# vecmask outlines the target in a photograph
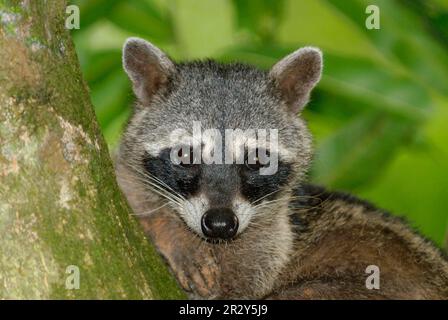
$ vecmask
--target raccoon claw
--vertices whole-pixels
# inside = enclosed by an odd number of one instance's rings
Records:
[[[207,279],[203,272],[203,269],[197,269],[193,267],[186,270],[175,270],[172,268],[179,282],[183,289],[189,293],[193,298],[209,298],[214,295],[212,294],[213,286],[211,286],[210,279]]]

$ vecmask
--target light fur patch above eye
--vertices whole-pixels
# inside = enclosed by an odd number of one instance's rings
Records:
[[[187,130],[183,129],[175,129],[168,135],[163,135],[158,139],[154,142],[144,144],[145,151],[149,153],[150,155],[155,156],[159,156],[162,151],[167,149],[176,148],[183,146],[195,146],[194,140],[191,134]]]

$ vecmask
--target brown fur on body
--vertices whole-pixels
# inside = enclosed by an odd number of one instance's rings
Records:
[[[255,219],[253,225],[232,242],[219,244],[206,242],[190,230],[178,215],[169,209],[163,209],[154,214],[139,218],[145,231],[165,258],[182,286],[192,298],[215,298],[322,299],[448,299],[448,263],[441,252],[429,242],[410,229],[399,219],[390,216],[367,203],[345,194],[327,192],[320,188],[311,186],[302,186],[293,196],[288,206],[278,207],[277,220]],[[138,206],[133,208],[135,212],[144,212],[158,205],[138,198],[139,194],[132,183],[131,174],[118,165],[118,175],[125,192],[127,186],[132,187],[130,203]],[[367,276],[365,269],[370,265],[377,265],[380,271],[380,289],[367,289],[365,283]],[[143,191],[139,196],[148,197]]]
[[[392,217],[369,204],[354,197],[340,193],[330,193],[314,186],[305,186],[303,191],[308,199],[298,201],[293,205],[299,207],[294,215],[297,219],[296,226],[295,252],[280,278],[283,284],[271,294],[271,298],[304,299],[448,299],[448,263],[445,256],[428,241],[413,231],[400,219]],[[377,265],[380,271],[380,289],[367,289],[365,285],[367,275],[364,270],[370,265]]]

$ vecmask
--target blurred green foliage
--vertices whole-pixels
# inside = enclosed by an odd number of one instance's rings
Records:
[[[366,8],[370,1],[362,0],[152,0],[73,0],[81,8],[81,29],[74,32],[76,46],[100,124],[111,149],[115,148],[133,100],[129,82],[121,68],[121,47],[127,36],[140,36],[156,44],[177,60],[211,57],[223,61],[239,60],[251,63],[263,68],[269,68],[277,59],[303,45],[313,45],[323,49],[325,62],[324,76],[304,114],[308,121],[316,141],[316,156],[312,172],[312,180],[320,184],[354,193],[407,218],[427,236],[441,244],[448,226],[448,0],[378,0],[374,2],[380,8],[381,30],[367,30],[365,26]]]

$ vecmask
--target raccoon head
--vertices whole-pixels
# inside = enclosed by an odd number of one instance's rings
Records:
[[[308,101],[311,91],[320,79],[322,67],[322,56],[320,50],[309,47],[302,48],[285,57],[266,72],[244,64],[221,64],[211,61],[175,63],[156,47],[142,39],[130,38],[123,46],[123,67],[132,82],[137,104],[121,143],[118,162],[128,166],[137,177],[139,182],[147,188],[148,196],[156,194],[167,201],[192,231],[207,239],[233,239],[259,219],[265,219],[267,215],[274,216],[287,206],[287,198],[293,185],[299,182],[307,170],[311,154],[311,139],[304,122],[298,115]]]

